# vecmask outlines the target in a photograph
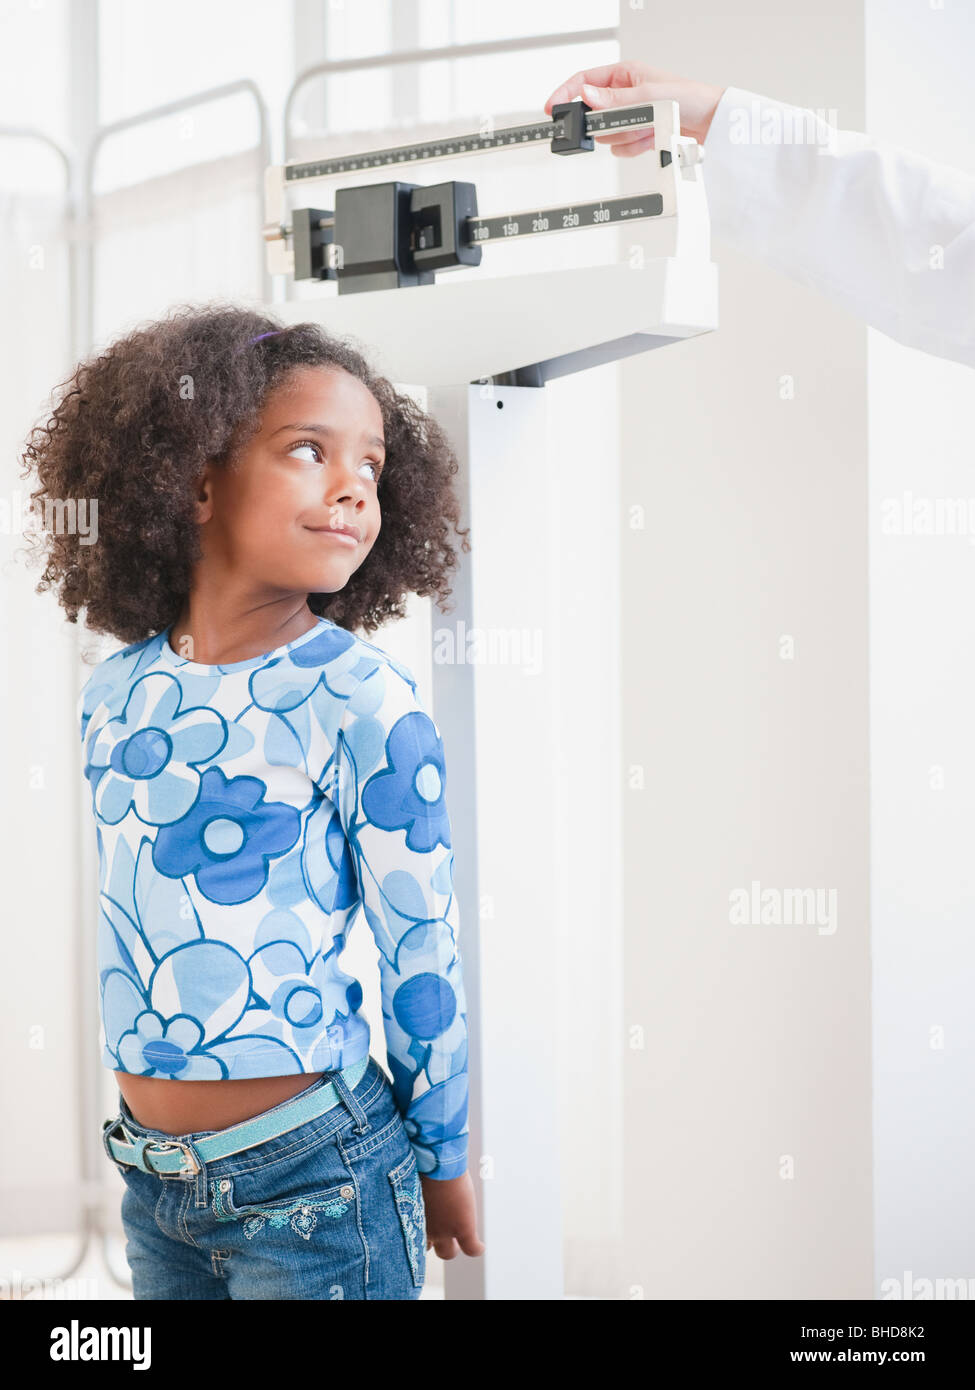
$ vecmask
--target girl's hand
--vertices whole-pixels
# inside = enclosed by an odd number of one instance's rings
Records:
[[[605,65],[576,73],[552,93],[543,109],[550,115],[553,104],[581,99],[593,109],[674,100],[678,102],[682,133],[703,144],[724,88],[681,77],[638,61]],[[596,142],[610,144],[613,155],[629,157],[640,153],[654,146],[653,132],[639,129],[594,136]]]
[[[481,1255],[486,1248],[477,1235],[476,1224],[477,1217],[473,1184],[468,1171],[456,1178],[445,1180],[430,1179],[420,1174],[426,1219],[427,1250],[432,1248],[442,1260],[454,1259],[459,1250],[470,1256]]]

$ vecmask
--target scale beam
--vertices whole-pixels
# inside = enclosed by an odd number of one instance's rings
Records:
[[[285,323],[318,317],[333,331],[369,343],[378,367],[393,382],[433,386],[480,382],[529,386],[712,330],[717,324],[717,274],[712,262],[700,147],[681,134],[677,102],[667,101],[595,112],[579,101],[554,107],[552,121],[271,167],[266,173],[267,219],[264,233],[270,271],[300,280],[336,280],[338,294],[290,299],[274,308]],[[423,185],[397,177],[405,165],[551,142],[553,154],[590,152],[595,135],[635,126],[654,131],[654,148],[640,157],[648,186],[639,192],[487,215],[479,211],[474,183],[454,181]],[[674,220],[673,254],[643,257],[643,246],[630,247],[624,262],[485,279],[472,274],[448,284],[436,281],[440,271],[480,265],[486,245],[602,226],[617,228],[662,217]],[[295,207],[286,226],[285,195],[312,182],[387,167],[394,170],[394,180],[336,187],[332,208]]]
[[[293,161],[281,167],[288,183],[304,182],[370,169],[437,160],[501,149],[527,147],[545,141],[552,142],[554,153],[571,153],[577,148],[574,121],[582,120],[582,132],[587,143],[595,136],[635,127],[652,127],[655,123],[653,104],[641,104],[604,111],[592,111],[582,102],[561,104],[556,110],[571,107],[583,108],[578,114],[567,111],[552,120],[381,149],[364,153],[310,161]],[[572,148],[561,148],[571,142]]]
[[[703,152],[694,140],[681,136],[676,102],[647,103],[595,112],[579,101],[555,105],[552,120],[339,156],[297,161],[266,170],[266,217],[264,231],[269,274],[285,274],[297,279],[335,279],[341,294],[431,284],[437,271],[480,264],[481,247],[509,239],[677,214],[680,182],[696,179]],[[287,194],[310,183],[383,168],[396,169],[504,149],[527,148],[546,141],[555,155],[592,152],[596,135],[629,128],[652,130],[656,147],[644,159],[653,186],[635,197],[594,199],[575,204],[482,215],[478,210],[474,183],[446,182],[428,187],[401,181],[338,188],[334,208],[298,208],[287,223]]]

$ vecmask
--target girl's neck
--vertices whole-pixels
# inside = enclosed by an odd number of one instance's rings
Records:
[[[315,626],[319,619],[308,608],[307,598],[300,599],[295,595],[262,603],[243,605],[239,602],[203,602],[192,595],[169,632],[168,643],[175,653],[197,663],[208,665],[223,665],[248,659],[292,642]]]

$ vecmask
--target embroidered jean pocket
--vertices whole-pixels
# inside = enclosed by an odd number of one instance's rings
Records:
[[[211,1181],[212,1211],[216,1220],[237,1222],[249,1241],[268,1231],[288,1228],[307,1241],[321,1222],[335,1223],[354,1218],[357,1191],[350,1182],[324,1189],[283,1199],[238,1205],[234,1199],[234,1180],[230,1177]]]
[[[412,1149],[407,1158],[387,1175],[392,1188],[409,1260],[414,1287],[423,1287],[425,1276],[426,1234],[425,1215],[422,1192],[415,1156]]]

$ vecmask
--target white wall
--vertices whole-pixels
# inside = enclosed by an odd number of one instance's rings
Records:
[[[629,361],[622,370],[622,545],[624,886],[626,921],[624,1019],[626,1247],[619,1298],[870,1298],[872,1286],[870,984],[868,916],[866,329],[809,291],[715,243],[721,324],[715,334]],[[842,124],[863,128],[863,37],[860,7],[843,0],[648,2],[641,8],[622,7],[622,53],[679,73],[841,113]],[[764,887],[836,890],[837,930],[821,935],[815,926],[730,925],[729,894],[755,880]],[[645,528],[629,530],[629,507],[645,508]],[[780,398],[780,377],[794,378],[794,400]],[[640,188],[639,168],[627,168],[625,188]],[[794,659],[779,656],[785,635],[795,640]]]
[[[0,296],[17,322],[45,324],[45,334],[7,333],[0,340],[0,725],[4,732],[2,791],[0,795],[0,878],[2,885],[3,1008],[0,1012],[0,1110],[5,1134],[21,1134],[47,1114],[62,1117],[68,1137],[62,1155],[27,1143],[6,1144],[0,1163],[0,1233],[36,1228],[30,1220],[42,1208],[51,1228],[73,1233],[80,1220],[82,1190],[78,1176],[79,1078],[86,1063],[77,1046],[77,994],[81,917],[78,891],[78,833],[74,796],[78,738],[73,726],[75,656],[73,634],[52,594],[34,593],[44,567],[27,565],[31,550],[23,526],[32,483],[20,477],[19,456],[27,430],[22,403],[44,400],[54,373],[68,373],[67,266],[59,238],[64,202],[56,193],[17,200],[0,190]]]
[[[975,690],[975,469],[975,377],[970,369],[907,348],[869,331],[872,847],[876,1229],[876,1296],[909,1296],[919,1279],[968,1280],[968,1297],[975,1292],[975,1206],[971,1178],[975,1165],[973,980],[975,976],[975,872],[975,728],[971,715]],[[908,0],[866,0],[867,127],[873,136],[957,168],[975,170],[975,100],[970,74],[975,47],[975,4],[968,0],[938,8]],[[904,508],[960,500],[964,534],[904,534]]]

